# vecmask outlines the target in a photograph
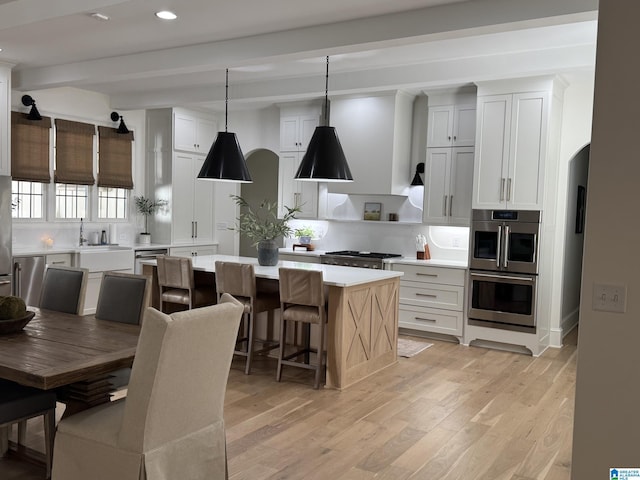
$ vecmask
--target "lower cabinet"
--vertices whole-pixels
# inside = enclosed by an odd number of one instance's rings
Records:
[[[404,276],[400,278],[399,327],[401,328],[454,336],[461,340],[463,335],[465,286],[465,270],[445,267],[436,267],[393,263],[393,271],[404,271]]]
[[[57,266],[61,266],[72,267],[72,255],[69,253],[62,253],[60,254],[49,254],[45,256],[46,265]]]
[[[169,254],[173,256],[186,257],[191,257],[207,255],[215,255],[217,252],[217,245],[200,245],[198,246],[172,247],[170,249]]]

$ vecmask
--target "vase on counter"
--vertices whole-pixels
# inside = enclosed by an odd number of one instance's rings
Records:
[[[146,245],[150,244],[151,240],[151,234],[149,233],[140,233],[138,237],[138,243],[141,244]]]
[[[258,261],[259,265],[264,266],[274,266],[278,264],[278,257],[279,249],[277,244],[275,240],[261,240],[258,244]]]

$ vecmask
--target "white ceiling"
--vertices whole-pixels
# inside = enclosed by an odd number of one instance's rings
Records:
[[[402,88],[415,91],[500,77],[514,77],[593,68],[595,55],[597,0],[324,0],[320,3],[301,0],[120,0],[0,0],[0,61],[13,64],[13,89],[26,92],[66,85],[110,94],[113,108],[125,109],[180,105],[219,109],[224,101],[224,69],[230,68],[230,108],[259,105],[324,94],[325,55],[330,55],[330,91],[331,95]],[[154,12],[163,9],[174,10],[179,19],[172,22],[156,19]],[[97,20],[89,15],[97,11],[111,18],[107,21]]]

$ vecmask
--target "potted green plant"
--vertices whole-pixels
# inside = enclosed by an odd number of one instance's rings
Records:
[[[315,234],[314,229],[309,226],[304,226],[299,228],[295,229],[294,234],[299,240],[300,244],[307,245],[311,244],[311,240]]]
[[[160,208],[168,204],[167,200],[153,200],[142,195],[140,196],[134,196],[134,199],[137,212],[144,216],[144,231],[139,236],[139,243],[145,244],[149,244],[151,239],[150,233],[148,230],[148,217],[152,215]]]
[[[230,195],[241,209],[236,225],[229,228],[238,232],[253,241],[253,245],[257,247],[259,265],[271,266],[278,265],[278,246],[276,242],[277,238],[291,236],[292,230],[288,223],[292,219],[296,218],[295,214],[301,211],[299,207],[292,208],[285,206],[286,212],[281,219],[277,216],[277,203],[263,201],[257,208],[253,208],[242,196]]]

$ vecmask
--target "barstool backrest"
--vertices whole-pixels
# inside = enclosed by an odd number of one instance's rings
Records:
[[[163,256],[157,256],[157,268],[158,282],[161,287],[166,287],[184,289],[194,289],[194,278],[192,262],[191,258],[187,257]]]
[[[310,306],[324,306],[325,302],[324,293],[323,275],[321,271],[287,268],[281,267],[279,271],[280,295],[280,302],[287,304],[294,304]]]
[[[230,262],[215,261],[216,287],[218,295],[222,295],[223,293],[227,293],[235,297],[256,298],[256,284],[254,268],[252,264],[246,264]]]

